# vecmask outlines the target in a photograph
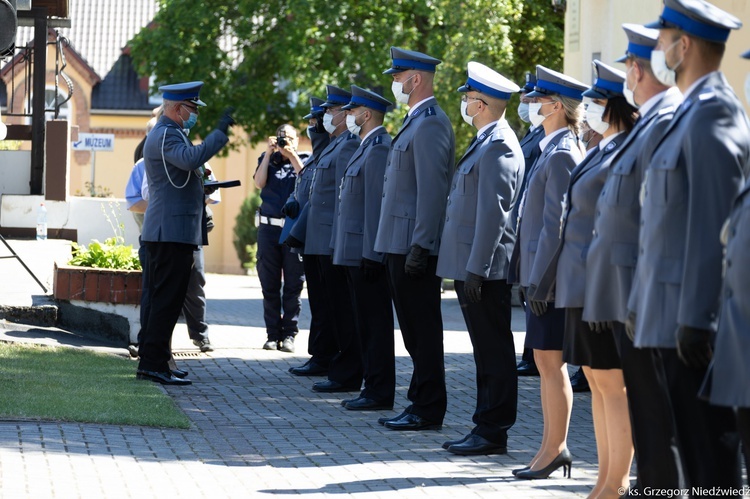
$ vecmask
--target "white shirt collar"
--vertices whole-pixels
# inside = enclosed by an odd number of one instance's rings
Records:
[[[499,123],[497,122],[490,122],[477,131],[476,137],[479,138],[486,130],[492,126],[493,126]]]
[[[546,136],[539,142],[539,146],[542,151],[544,151],[549,143],[557,136],[569,130],[567,126],[559,129]]]

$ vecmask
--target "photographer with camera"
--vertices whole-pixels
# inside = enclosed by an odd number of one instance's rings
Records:
[[[280,237],[285,219],[282,209],[294,188],[297,175],[302,170],[304,158],[297,154],[298,137],[296,130],[290,125],[282,125],[277,130],[276,136],[269,137],[266,151],[259,157],[259,164],[254,176],[255,185],[260,191],[262,203],[256,216],[257,236],[257,270],[263,293],[264,317],[267,333],[267,340],[262,347],[267,350],[279,350],[290,353],[294,351],[294,338],[299,330],[297,324],[301,306],[300,294],[304,283],[304,269],[299,255],[290,252],[290,248],[279,243]],[[284,283],[282,293],[282,274]]]

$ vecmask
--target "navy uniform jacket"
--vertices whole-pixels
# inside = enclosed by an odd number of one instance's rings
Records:
[[[509,214],[517,200],[525,168],[522,151],[515,135],[505,119],[501,119],[498,123],[485,131],[471,144],[458,164],[451,187],[436,273],[441,277],[464,281],[468,272],[483,276],[487,280],[507,279],[509,260],[515,240],[515,225]]]
[[[641,217],[642,222],[636,278],[629,301],[629,309],[637,313],[635,343],[636,348],[676,348],[675,332],[679,325],[715,330],[721,286],[722,248],[719,239],[720,228],[729,215],[732,201],[738,195],[750,157],[750,128],[746,114],[723,75],[717,72],[710,74],[681,104],[655,151],[647,171]]]
[[[603,147],[591,152],[571,172],[568,188],[563,198],[557,249],[538,283],[533,299],[550,302],[554,301],[557,308],[583,308],[584,300],[587,252],[593,236],[594,217],[597,202],[608,172],[608,164],[627,134],[618,134]]]
[[[338,191],[340,183],[349,160],[359,145],[360,141],[358,137],[345,131],[338,136],[332,139],[328,146],[323,150],[317,160],[313,178],[308,210],[304,254],[315,255],[333,255],[331,246],[336,206],[338,202]],[[292,231],[293,236],[295,232],[296,226]]]
[[[750,181],[748,181],[737,198],[723,238],[726,244],[725,273],[721,301],[721,311],[714,353],[712,383],[710,400],[712,404],[748,408],[750,404],[750,365],[747,356],[750,351]]]
[[[560,217],[562,210],[561,204],[570,180],[570,173],[583,157],[575,135],[571,130],[565,130],[554,137],[546,147],[530,172],[528,184],[519,212],[519,232],[510,265],[517,266],[517,282],[523,286],[537,285],[552,259],[559,242]]]
[[[146,209],[141,238],[145,242],[168,242],[189,244],[198,246],[208,244],[205,226],[202,222],[205,210],[202,166],[228,142],[228,137],[219,130],[211,131],[200,145],[192,145],[178,124],[163,115],[148,135],[144,149],[144,157],[149,189],[149,203]]]
[[[414,244],[430,251],[430,255],[437,255],[439,247],[455,154],[455,136],[449,119],[434,98],[430,98],[408,116],[392,143],[384,179],[383,196],[378,231],[374,248],[376,252],[406,255]]]
[[[379,220],[383,187],[383,180],[392,138],[382,126],[376,129],[361,144],[350,160],[342,182],[335,235],[333,264],[358,267],[363,257],[381,263],[384,259],[384,255],[373,250]]]
[[[614,155],[609,165],[609,172],[597,204],[593,239],[589,248],[586,263],[586,292],[583,316],[583,321],[617,321],[623,323],[627,320],[627,301],[631,290],[638,254],[638,240],[640,225],[640,210],[639,193],[644,174],[656,144],[663,134],[682,98],[678,88],[674,87],[662,94],[644,116],[640,117],[631,132]]]

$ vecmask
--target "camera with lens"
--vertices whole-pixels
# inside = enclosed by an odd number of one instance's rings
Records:
[[[287,140],[285,135],[278,135],[276,139],[276,143],[279,148],[284,148],[287,144]]]

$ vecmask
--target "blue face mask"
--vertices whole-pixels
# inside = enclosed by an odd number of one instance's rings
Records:
[[[193,127],[197,124],[198,115],[196,113],[190,112],[189,113],[189,118],[185,121],[183,121],[183,128],[188,129],[192,128]]]

